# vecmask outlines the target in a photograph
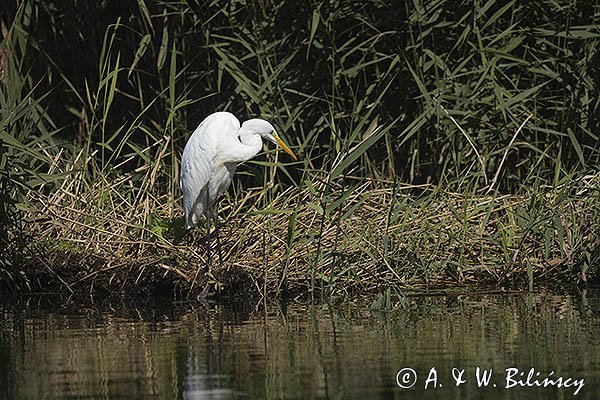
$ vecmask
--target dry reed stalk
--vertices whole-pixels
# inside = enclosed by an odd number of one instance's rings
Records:
[[[575,251],[569,247],[560,248],[550,242],[550,258],[540,252],[540,238],[530,237],[538,228],[518,222],[532,198],[525,196],[466,196],[421,186],[421,198],[413,196],[413,185],[398,186],[394,192],[390,187],[368,181],[356,186],[346,197],[342,208],[323,216],[310,190],[288,189],[267,205],[268,210],[258,210],[255,205],[261,204],[262,188],[248,189],[238,202],[227,204],[221,209],[221,244],[224,250],[224,266],[212,268],[217,279],[238,268],[246,271],[253,286],[278,292],[283,280],[290,292],[305,292],[310,286],[310,272],[313,267],[320,284],[334,293],[376,291],[383,287],[418,287],[430,285],[498,283],[525,274],[528,262],[537,276],[550,279],[571,266],[576,253],[565,258],[564,251]],[[88,272],[74,281],[80,285],[107,273],[139,283],[146,274],[159,272],[188,286],[198,272],[204,280],[206,252],[203,242],[203,229],[195,229],[187,238],[177,239],[173,233],[154,231],[147,220],[150,212],[176,226],[178,219],[170,217],[169,201],[163,196],[154,196],[147,185],[147,193],[138,194],[133,202],[126,198],[127,180],[121,177],[103,186],[109,193],[100,192],[102,185],[95,185],[82,192],[82,185],[72,182],[47,196],[39,191],[33,200],[47,220],[31,225],[31,233],[44,238],[47,249],[67,249],[73,252],[92,253],[110,267]],[[582,219],[570,235],[580,234],[580,240],[589,240],[595,223],[586,212],[586,197],[563,206],[573,208]],[[289,219],[292,211],[296,214],[294,241],[289,249],[287,241]],[[552,212],[554,194],[548,193],[538,199]],[[335,198],[343,193],[343,186],[330,184],[330,197]],[[313,266],[318,240],[322,251],[319,265]],[[312,186],[317,190],[323,190],[325,183],[317,181]],[[593,187],[592,178],[582,183],[586,188]],[[155,178],[152,168],[146,171],[150,180]],[[72,172],[75,180],[82,172]],[[76,193],[68,193],[67,189],[77,189]],[[176,208],[175,215],[181,215],[181,209]],[[102,200],[110,205],[102,208]],[[52,268],[58,276],[61,270]],[[132,204],[138,212],[131,212]],[[131,268],[137,265],[133,276]]]

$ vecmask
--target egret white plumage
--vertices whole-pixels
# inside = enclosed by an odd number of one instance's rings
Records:
[[[230,184],[238,164],[255,157],[262,148],[264,138],[278,145],[292,157],[298,159],[295,155],[277,134],[273,126],[268,122],[261,119],[250,119],[240,124],[239,120],[232,114],[228,112],[216,112],[206,117],[195,130],[187,142],[182,155],[181,164],[180,184],[183,192],[183,203],[185,214],[185,228],[189,229],[197,224],[201,215],[205,216],[207,221],[209,258],[210,260],[210,209],[221,195],[226,191]]]

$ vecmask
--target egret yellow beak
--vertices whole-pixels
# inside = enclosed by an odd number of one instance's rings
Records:
[[[283,150],[291,156],[294,160],[298,160],[297,156],[292,152],[292,151],[283,141],[278,135],[276,132],[273,132],[273,135],[276,140],[277,144],[282,147]]]

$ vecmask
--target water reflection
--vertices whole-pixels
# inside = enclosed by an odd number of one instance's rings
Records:
[[[266,311],[261,307],[238,311],[219,306],[207,308],[201,306],[179,305],[164,309],[75,309],[67,306],[57,310],[30,304],[0,305],[0,399],[80,398],[101,399],[155,399],[296,398],[301,399],[392,398],[527,398],[572,397],[574,388],[538,387],[505,387],[504,370],[513,367],[527,372],[532,367],[544,377],[553,370],[556,376],[584,378],[586,383],[576,398],[594,399],[600,388],[599,296],[597,292],[586,296],[531,295],[409,298],[404,308],[389,312],[372,312],[365,306],[351,303],[336,307],[322,306],[271,306]],[[403,368],[412,368],[419,378],[413,388],[401,390],[396,383],[396,373]],[[479,387],[474,376],[477,367],[493,371],[496,386]],[[465,382],[457,387],[452,373],[454,368],[464,371]],[[434,367],[437,380],[424,386]]]

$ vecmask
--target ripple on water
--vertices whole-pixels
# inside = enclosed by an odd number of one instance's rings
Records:
[[[582,296],[532,295],[424,297],[406,299],[404,307],[388,312],[372,312],[367,305],[269,307],[266,313],[259,307],[239,311],[216,307],[177,306],[163,310],[49,310],[38,307],[0,306],[0,399],[38,398],[143,399],[303,398],[381,398],[409,396],[416,398],[458,397],[463,398],[503,398],[508,393],[516,398],[558,397],[557,388],[522,388],[509,391],[482,389],[471,383],[452,389],[452,368],[460,368],[471,374],[477,367],[502,371],[511,366],[532,367],[545,373],[553,369],[567,376],[586,377],[586,385],[576,397],[590,400],[600,391],[597,378],[600,374],[600,300],[597,292]],[[396,373],[403,368],[413,368],[420,378],[415,387],[405,392],[396,385]],[[442,391],[425,390],[421,387],[432,367],[436,368],[440,381],[449,383]]]

